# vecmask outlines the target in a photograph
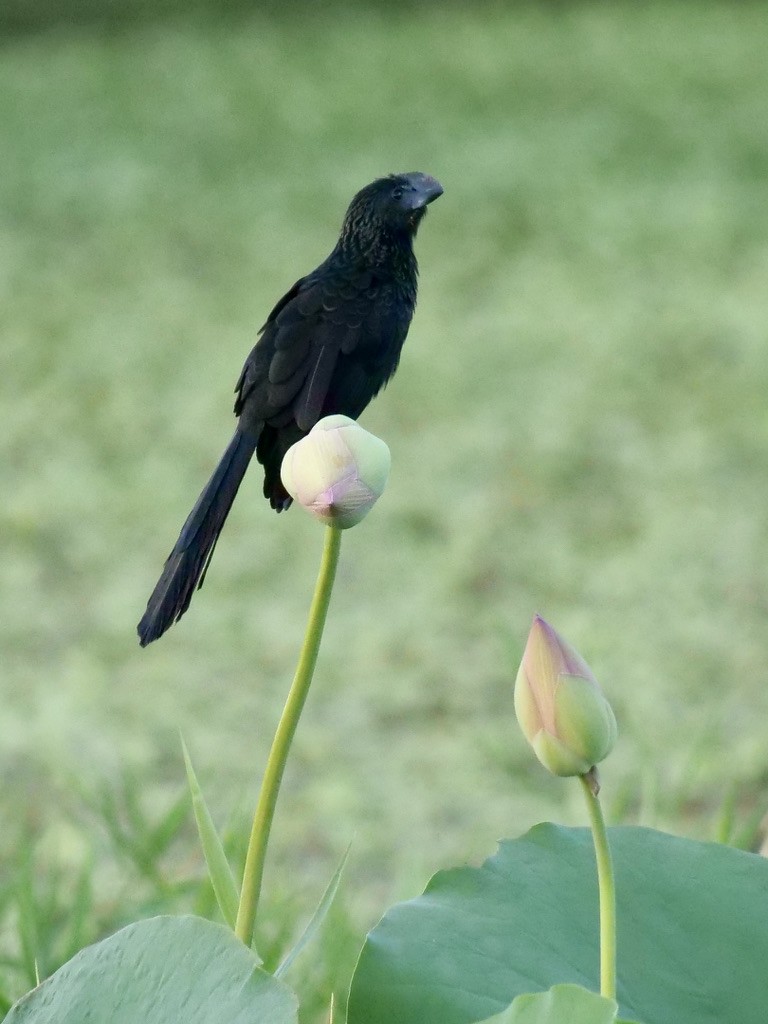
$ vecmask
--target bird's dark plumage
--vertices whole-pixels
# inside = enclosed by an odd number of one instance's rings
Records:
[[[236,431],[220,462],[185,523],[137,628],[142,647],[161,636],[187,609],[195,589],[202,584],[213,550],[254,451],[264,470],[264,494],[279,513],[292,503],[280,480],[280,466],[287,449],[307,433],[320,418],[339,413],[356,419],[395,371],[416,304],[417,266],[411,243],[428,204],[443,193],[440,184],[428,175],[413,172],[378,179],[359,191],[348,208],[336,247],[319,267],[295,283],[272,310],[244,366],[236,387],[235,413],[239,418]]]

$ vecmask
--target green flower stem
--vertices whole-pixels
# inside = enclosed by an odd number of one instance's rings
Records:
[[[587,804],[593,837],[597,866],[599,897],[600,957],[601,996],[616,1000],[616,908],[615,885],[612,861],[602,809],[598,797],[599,787],[595,768],[580,778]]]
[[[248,946],[252,941],[269,837],[280,786],[290,748],[312,679],[331,595],[340,550],[341,530],[330,525],[326,528],[324,548],[302,649],[296,671],[270,751],[251,830],[234,933]]]

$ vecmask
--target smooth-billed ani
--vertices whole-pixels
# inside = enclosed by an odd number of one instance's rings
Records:
[[[141,647],[160,637],[187,609],[195,589],[202,585],[215,545],[254,451],[264,470],[264,494],[278,513],[292,504],[280,478],[280,466],[287,449],[307,433],[319,419],[335,413],[357,418],[396,370],[415,307],[417,292],[417,264],[411,243],[428,204],[443,193],[440,184],[427,174],[412,172],[379,178],[357,193],[347,211],[337,243],[327,259],[311,273],[297,281],[272,310],[236,384],[235,414],[239,417],[237,428],[222,458],[187,519],[138,626]]]

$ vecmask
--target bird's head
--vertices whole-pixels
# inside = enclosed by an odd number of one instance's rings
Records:
[[[428,205],[443,193],[442,187],[435,178],[420,172],[406,172],[377,179],[358,192],[350,205],[345,218],[343,234],[356,236],[377,234],[382,231],[413,235],[424,216]]]

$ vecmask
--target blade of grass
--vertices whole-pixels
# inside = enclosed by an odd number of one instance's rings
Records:
[[[729,845],[733,835],[735,820],[735,815],[737,792],[737,788],[735,784],[731,784],[722,801],[715,827],[715,841],[721,844]]]
[[[182,736],[180,737],[193,810],[210,880],[220,909],[225,921],[232,929],[235,925],[239,898],[233,873],[195,774],[187,747]]]
[[[0,1013],[5,1014],[10,1008],[12,1004],[12,1000],[8,996],[3,989],[0,989]]]
[[[93,861],[89,858],[83,866],[75,888],[74,897],[69,913],[69,918],[63,959],[69,960],[81,949],[87,940],[88,926],[93,920],[93,889],[92,885],[93,869]]]
[[[35,986],[38,972],[37,961],[39,942],[35,896],[33,884],[33,873],[31,842],[29,838],[25,836],[20,854],[20,863],[16,878],[15,897],[18,910],[18,932],[22,965],[27,979],[31,986]]]
[[[283,975],[315,936],[320,928],[331,906],[338,890],[342,875],[347,862],[351,847],[350,843],[322,896],[313,914],[301,935],[293,947],[275,971],[275,978]]]
[[[147,838],[147,848],[155,858],[162,856],[179,833],[187,816],[187,795],[183,790],[177,799],[172,803],[165,816],[156,827],[151,830]]]
[[[730,845],[738,849],[747,850],[752,850],[756,849],[760,842],[761,836],[761,825],[766,815],[764,806],[755,808],[741,827],[731,838]]]

